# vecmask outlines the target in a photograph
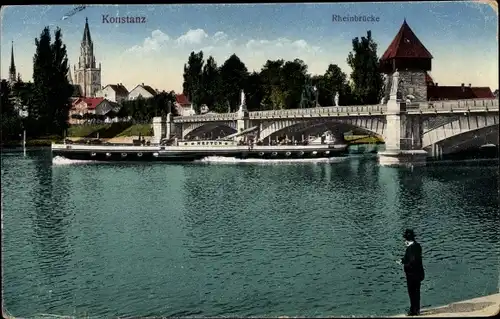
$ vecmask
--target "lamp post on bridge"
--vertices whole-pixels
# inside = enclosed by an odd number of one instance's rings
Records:
[[[316,86],[314,86],[313,89],[315,93],[315,106],[316,108],[319,107],[318,100],[319,96],[319,92]]]

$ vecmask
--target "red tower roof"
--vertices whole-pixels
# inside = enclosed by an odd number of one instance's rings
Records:
[[[429,51],[425,47],[420,41],[408,25],[405,20],[399,31],[381,58],[382,61],[397,58],[410,58],[429,59],[433,58]]]

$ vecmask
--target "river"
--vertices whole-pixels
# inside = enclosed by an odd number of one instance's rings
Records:
[[[3,211],[2,248],[4,306],[11,315],[27,317],[43,314],[98,317],[137,316],[291,316],[393,315],[405,312],[409,304],[402,268],[396,262],[404,252],[403,229],[413,227],[423,248],[426,278],[422,285],[422,306],[434,306],[494,293],[499,290],[499,239],[498,166],[443,166],[407,169],[379,167],[373,158],[358,156],[332,163],[275,164],[202,162],[180,165],[158,164],[89,164],[53,165],[49,150],[2,153],[2,197]]]

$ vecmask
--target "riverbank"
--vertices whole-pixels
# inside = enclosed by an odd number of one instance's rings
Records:
[[[147,136],[153,136],[152,124],[137,124],[118,122],[120,123],[98,124],[93,124],[71,125],[68,130],[68,137],[89,138],[97,138],[108,139],[118,137]]]
[[[500,314],[500,293],[453,303],[443,306],[423,309],[418,317],[477,317],[494,316]],[[394,316],[394,318],[405,317],[407,315],[400,315]]]
[[[48,138],[40,137],[42,138],[31,139],[27,139],[26,142],[26,146],[29,147],[33,147],[50,146],[54,142],[59,142],[63,139],[59,137],[46,137]],[[23,144],[22,140],[15,140],[13,141],[5,141],[1,143],[0,147],[3,148],[11,148],[20,147],[24,146],[21,144]]]

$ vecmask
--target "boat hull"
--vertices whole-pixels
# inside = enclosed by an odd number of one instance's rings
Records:
[[[273,160],[296,159],[327,158],[343,156],[347,156],[347,147],[331,146],[324,145],[320,147],[302,147],[298,146],[278,147],[256,147],[254,148],[242,147],[230,149],[200,149],[194,150],[164,147],[132,147],[123,148],[111,146],[104,147],[104,146],[95,147],[87,146],[72,145],[69,147],[52,147],[52,153],[53,157],[58,156],[73,160],[81,160],[111,162],[187,162],[194,161],[213,156],[218,157],[228,157],[240,159],[260,159]]]

